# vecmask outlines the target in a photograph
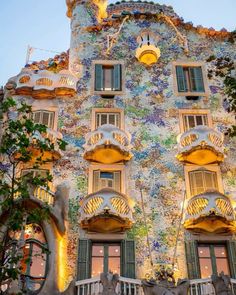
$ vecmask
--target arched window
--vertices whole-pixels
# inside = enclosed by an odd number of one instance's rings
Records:
[[[38,291],[42,286],[46,278],[47,267],[48,249],[44,233],[41,227],[37,224],[28,224],[25,229],[24,235],[24,239],[25,243],[23,249],[23,256],[20,261],[21,280],[22,284],[21,288],[25,290],[26,289],[31,292]],[[18,231],[16,232],[10,232],[9,235],[12,240],[12,249],[16,248],[17,242],[20,238],[21,233]]]

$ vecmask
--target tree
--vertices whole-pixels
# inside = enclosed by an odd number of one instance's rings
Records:
[[[226,102],[228,112],[232,112],[236,115],[236,74],[234,61],[229,57],[226,56],[217,58],[213,55],[207,59],[207,62],[211,62],[213,64],[213,68],[209,70],[208,71],[208,78],[211,79],[214,73],[214,75],[223,78],[224,89],[224,93],[225,95],[226,93],[227,97],[225,100],[225,104]],[[232,137],[236,136],[236,125],[232,125],[228,130],[228,134]]]
[[[63,140],[59,139],[54,142],[46,136],[48,131],[45,125],[35,123],[33,120],[31,107],[23,102],[16,102],[13,98],[8,98],[2,102],[0,109],[0,128],[1,132],[0,137],[0,206],[0,287],[2,286],[0,293],[3,294],[5,289],[10,285],[16,285],[16,293],[27,293],[24,282],[25,278],[23,265],[29,257],[25,257],[24,253],[25,239],[25,230],[28,224],[39,224],[44,219],[48,218],[50,211],[50,206],[46,203],[41,207],[33,206],[29,206],[29,201],[35,189],[39,186],[43,187],[45,190],[49,190],[49,185],[53,178],[48,171],[45,175],[37,175],[29,170],[25,173],[21,173],[22,167],[29,166],[34,169],[39,169],[41,165],[54,160],[53,156],[47,156],[53,153],[56,144],[60,150],[65,150],[66,144]]]
[[[229,111],[234,112],[235,115],[236,113],[236,77],[235,77],[231,75],[226,75],[224,82],[225,88],[225,92],[228,96],[229,106]],[[229,130],[229,134],[231,137],[236,136],[236,125],[232,125],[230,129]]]

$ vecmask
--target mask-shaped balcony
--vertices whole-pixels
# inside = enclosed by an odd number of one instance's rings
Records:
[[[184,227],[189,230],[201,231],[218,233],[219,232],[230,232],[235,231],[236,227],[235,221],[234,210],[230,199],[226,196],[220,193],[215,191],[216,192],[206,192],[195,196],[186,201],[185,207],[184,222]]]
[[[127,161],[131,159],[132,153],[130,152],[131,148],[130,142],[131,138],[130,134],[121,130],[115,126],[110,124],[106,124],[101,126],[94,131],[87,134],[86,139],[86,143],[84,146],[85,151],[84,156],[85,159],[91,161],[107,164],[111,164],[123,161]]]
[[[61,140],[63,136],[60,132],[47,128],[47,132],[43,134],[37,133],[36,133],[30,138],[31,144],[30,150],[32,153],[32,157],[35,158],[42,156],[42,160],[45,161],[51,161],[60,159],[63,155],[59,147],[58,140]],[[37,140],[39,140],[43,142],[49,141],[50,146],[51,144],[51,149],[49,150],[44,150],[43,153],[40,149],[39,151],[38,145],[35,144]]]
[[[137,37],[137,41],[139,45],[137,49],[136,50],[136,57],[140,62],[145,64],[149,66],[155,63],[159,60],[161,53],[159,48],[157,45],[157,43],[159,39],[155,34],[149,31],[145,30]]]
[[[21,95],[29,95],[35,98],[52,98],[58,96],[68,96],[70,97],[76,94],[76,88],[77,78],[71,74],[68,70],[63,70],[58,73],[54,73],[50,71],[45,70],[39,71],[35,71],[28,69],[23,69],[21,73],[17,76],[15,81],[16,83],[16,94]]]
[[[82,228],[87,230],[91,232],[98,232],[102,233],[111,232],[122,232],[127,229],[131,228],[133,222],[132,213],[132,201],[128,199],[125,195],[114,190],[109,188],[106,188],[101,190],[94,193],[90,194],[81,201],[80,217],[80,221]]]
[[[180,136],[179,141],[179,150],[177,156],[176,156],[179,161],[187,163],[191,163],[199,165],[204,165],[212,163],[222,162],[224,158],[224,149],[223,142],[224,136],[219,132],[209,127],[205,126],[198,126],[185,132]]]

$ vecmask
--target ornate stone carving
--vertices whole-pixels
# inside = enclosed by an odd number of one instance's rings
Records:
[[[142,283],[143,288],[144,292],[145,295],[187,295],[190,284],[189,280],[187,279],[179,279],[176,286],[174,276],[174,272],[171,270],[165,270],[164,268],[159,271],[156,274],[157,281],[153,279],[149,280],[143,280]]]
[[[101,273],[100,278],[103,288],[101,295],[117,295],[116,291],[116,287],[119,279],[119,275],[118,274],[114,274],[111,272],[107,272],[109,273]]]
[[[68,204],[69,194],[70,188],[68,183],[64,182],[57,186],[57,187],[55,195],[55,201],[52,213],[53,212],[57,219],[57,224],[59,228],[60,232],[64,233],[65,231],[65,221],[67,220],[68,216],[68,210],[69,202]]]
[[[73,10],[77,2],[78,3],[82,3],[80,4],[88,3],[92,5],[95,5],[97,9],[97,15],[96,15],[98,22],[102,21],[100,20],[107,17],[107,11],[106,13],[107,5],[107,0],[70,0],[66,0],[67,8],[67,15],[70,19],[72,16]]]
[[[216,295],[233,295],[231,286],[230,277],[228,275],[224,275],[224,273],[222,272],[218,275],[220,276],[214,275],[211,276],[213,285],[214,286]]]

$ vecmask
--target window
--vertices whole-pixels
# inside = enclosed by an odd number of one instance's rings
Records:
[[[46,125],[49,128],[53,129],[54,127],[54,117],[55,113],[53,112],[48,111],[44,110],[37,110],[39,111],[34,111],[32,114],[32,118],[35,123]]]
[[[121,191],[121,171],[104,171],[97,170],[93,171],[93,192],[95,192],[104,188],[111,188],[119,192]]]
[[[95,277],[99,275],[103,272],[106,272],[111,271],[120,275],[120,271],[121,262],[120,264],[121,257],[120,252],[120,244],[97,244],[97,243],[92,245],[91,269],[91,277]]]
[[[47,246],[45,237],[44,233],[42,229],[39,225],[35,224],[28,224],[25,229],[24,238],[26,242],[23,249],[23,257],[20,262],[20,266],[22,275],[24,275],[22,281],[24,288],[31,291],[35,291],[39,290],[42,286],[46,278],[46,273],[47,255],[48,257],[47,250]],[[21,235],[20,230],[16,232],[9,232],[9,236],[12,242],[10,247],[11,251],[6,251],[6,255],[13,255],[16,251],[16,244],[19,239]]]
[[[115,126],[119,128],[120,128],[120,113],[108,113],[110,112],[103,113],[97,112],[96,115],[96,128],[97,128],[105,124],[110,124]]]
[[[207,126],[208,124],[208,118],[207,114],[183,114],[183,117],[184,131],[186,131],[197,126],[202,125]]]
[[[216,244],[199,244],[198,247],[198,252],[199,262],[200,268],[201,278],[210,278],[212,274],[216,274],[216,275],[222,272],[223,271],[225,275],[230,275],[230,274],[227,251],[226,245]]]
[[[115,92],[122,91],[122,65],[120,64],[108,64],[104,63],[106,64],[95,64],[95,69],[94,90],[96,91],[100,91],[104,92],[104,94],[111,92]]]
[[[22,169],[21,171],[21,175],[24,176],[28,174],[31,174],[32,172],[32,177],[40,177],[44,178],[45,177],[46,179],[48,172],[49,174],[49,171],[45,169]]]
[[[136,263],[135,256],[135,244],[134,240],[109,241],[103,242],[93,241],[86,239],[80,239],[78,249],[78,268],[77,279],[82,280],[93,277],[98,276],[102,272],[108,272],[110,269],[113,273],[117,273],[124,277],[131,278],[135,278],[135,267]]]
[[[196,170],[189,172],[190,190],[192,196],[197,195],[203,193],[207,191],[213,191],[218,190],[217,174],[213,171],[203,170]]]
[[[200,66],[184,66],[178,65],[176,66],[176,70],[177,84],[178,92],[183,93],[201,93],[205,92],[204,80],[203,78],[202,67]]]

